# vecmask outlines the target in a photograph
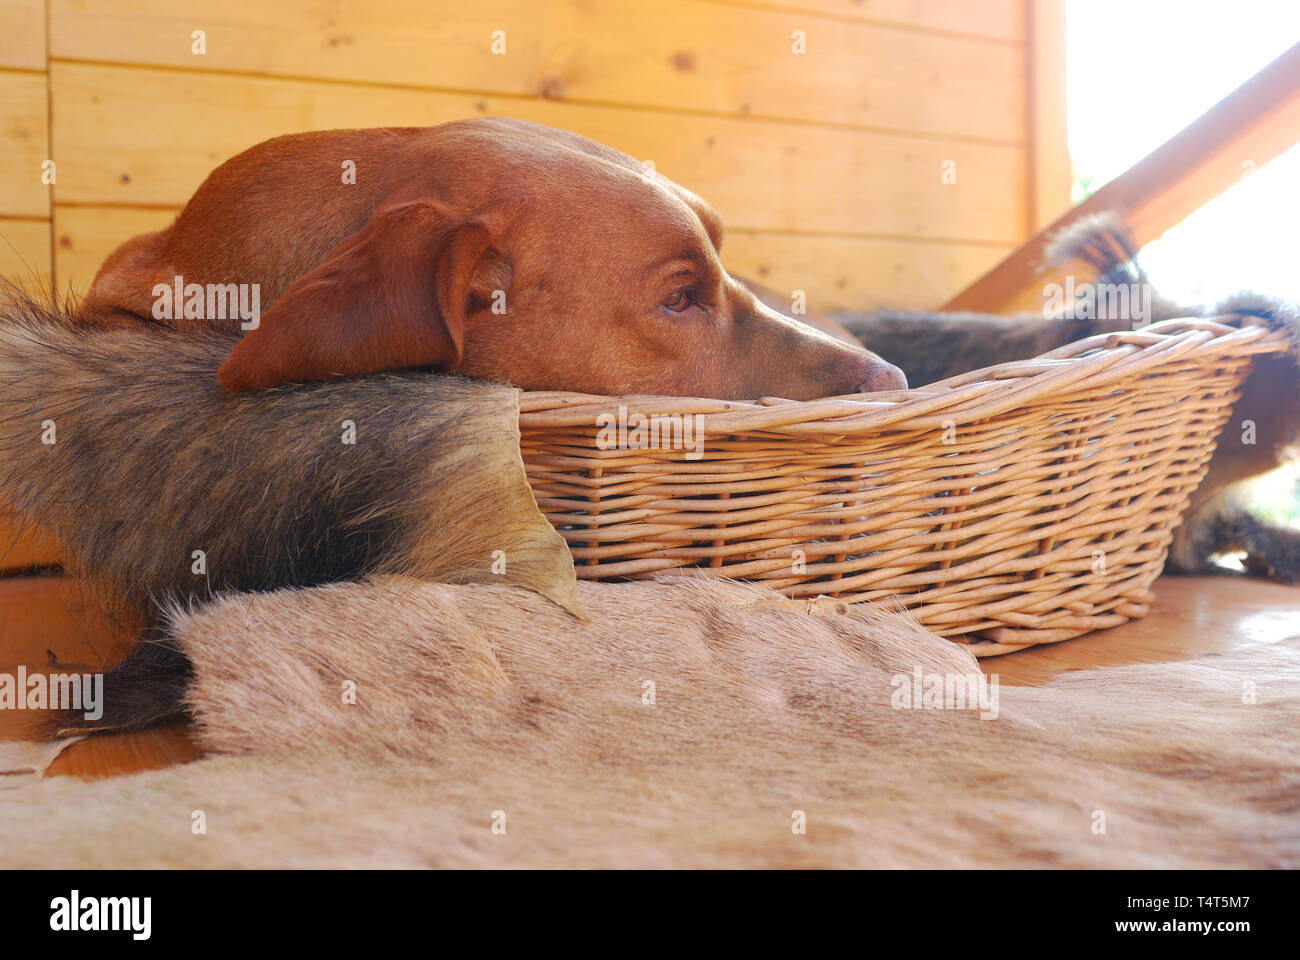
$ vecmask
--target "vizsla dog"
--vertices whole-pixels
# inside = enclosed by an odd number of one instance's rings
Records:
[[[719,258],[723,229],[717,214],[698,197],[622,153],[571,133],[512,119],[474,119],[434,127],[350,130],[288,135],[255,146],[214,170],[168,229],[129,240],[104,263],[78,318],[100,326],[156,321],[157,288],[185,285],[256,285],[263,313],[218,372],[230,393],[400,368],[432,368],[536,390],[553,389],[605,394],[661,394],[743,399],[774,395],[797,400],[906,387],[899,368],[772,310],[727,274]],[[179,313],[162,321],[182,329],[239,329],[240,319]]]

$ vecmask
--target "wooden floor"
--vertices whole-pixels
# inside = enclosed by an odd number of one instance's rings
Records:
[[[1300,589],[1250,578],[1230,576],[1198,577],[1164,576],[1155,585],[1156,600],[1145,618],[1075,639],[981,660],[985,673],[998,673],[1003,683],[1031,685],[1042,683],[1061,673],[1081,669],[1193,659],[1207,653],[1243,650],[1300,637]]]
[[[980,661],[985,670],[1009,684],[1039,684],[1065,671],[1094,667],[1188,659],[1213,651],[1226,651],[1270,644],[1300,635],[1300,589],[1227,576],[1198,578],[1163,577],[1156,585],[1157,600],[1146,619],[1065,642]],[[65,576],[0,578],[0,671],[13,672],[20,663],[32,671],[100,671],[117,660],[132,641],[105,623],[75,581]],[[140,733],[102,735],[72,745],[53,763],[48,775],[96,779],[188,762],[201,755],[187,724],[179,723]],[[30,714],[0,710],[0,741],[30,738]]]
[[[13,673],[19,665],[41,672],[98,672],[117,662],[133,642],[133,638],[108,624],[83,586],[67,575],[0,577],[0,672]],[[105,735],[75,743],[54,761],[47,774],[97,779],[187,762],[202,755],[190,737],[188,725],[179,723],[140,733]],[[24,711],[0,711],[0,740],[30,739],[35,716]]]

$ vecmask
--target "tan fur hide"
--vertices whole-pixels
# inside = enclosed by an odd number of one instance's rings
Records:
[[[0,794],[0,866],[1027,866],[1154,867],[1300,866],[1300,652],[1296,642],[1182,663],[1076,673],[1039,688],[999,686],[999,718],[982,720],[974,710],[894,709],[896,675],[978,672],[970,654],[896,614],[832,604],[814,614],[761,588],[694,580],[580,586],[588,627],[534,593],[511,587],[431,584],[394,579],[228,598],[175,618],[176,632],[196,666],[192,702],[213,757],[179,768],[98,782],[44,781]],[[194,810],[206,817],[206,836],[190,832]],[[356,704],[344,703],[345,682],[355,682]],[[807,834],[792,832],[802,810]]]

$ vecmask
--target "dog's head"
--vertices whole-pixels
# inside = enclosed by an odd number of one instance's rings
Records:
[[[387,197],[361,229],[334,247],[326,260],[290,285],[235,348],[218,375],[230,392],[390,369],[427,366],[535,390],[563,390],[602,394],[661,394],[743,399],[772,395],[796,400],[905,387],[901,371],[866,351],[852,347],[768,308],[725,272],[719,256],[723,230],[718,216],[698,197],[621,153],[573,134],[519,121],[477,119],[430,129],[410,153],[429,169]]]

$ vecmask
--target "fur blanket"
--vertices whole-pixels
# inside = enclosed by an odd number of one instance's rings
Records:
[[[174,633],[196,666],[191,703],[212,756],[186,766],[106,781],[48,780],[0,793],[0,867],[748,866],[1141,867],[1300,866],[1300,640],[1235,656],[1075,673],[1042,687],[986,687],[985,709],[956,709],[958,688],[936,694],[932,679],[980,677],[970,654],[896,614],[832,603],[812,611],[761,588],[697,580],[580,585],[587,626],[535,593],[507,586],[431,584],[394,576],[365,583],[232,596],[173,616]]]

